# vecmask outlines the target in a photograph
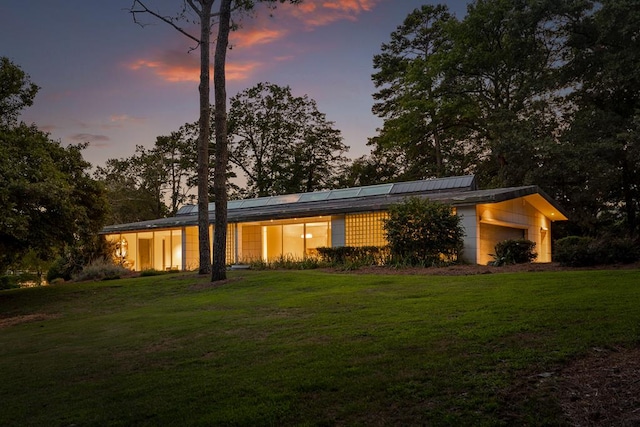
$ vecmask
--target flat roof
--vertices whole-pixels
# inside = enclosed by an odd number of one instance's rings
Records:
[[[475,175],[432,179],[408,182],[392,183],[338,189],[313,192],[271,196],[239,200],[232,200],[228,202],[228,211],[239,209],[262,207],[277,205],[287,205],[301,203],[347,199],[393,194],[406,194],[456,190],[461,191],[476,189]],[[177,216],[197,213],[197,205],[183,205],[177,212]],[[210,212],[215,212],[215,204],[210,202],[208,208]]]
[[[475,205],[483,203],[496,203],[520,197],[538,195],[558,214],[557,219],[566,219],[565,214],[557,204],[536,186],[517,187],[486,190],[477,190],[475,176],[467,176],[377,185],[316,192],[228,201],[228,222],[233,223],[333,215],[355,212],[367,212],[384,210],[408,197],[417,196],[459,207]],[[188,205],[182,207],[176,216],[172,217],[132,223],[105,226],[101,234],[183,227],[198,225],[197,205]],[[215,209],[212,202],[209,207],[209,220],[212,224],[215,219]]]

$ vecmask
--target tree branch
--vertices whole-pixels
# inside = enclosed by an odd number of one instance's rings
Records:
[[[202,43],[199,39],[190,34],[185,30],[175,24],[174,20],[172,18],[163,16],[151,10],[140,0],[134,0],[132,5],[129,11],[132,15],[134,22],[142,27],[146,26],[137,19],[136,14],[143,13],[147,13],[168,24],[176,30],[190,39],[196,42],[198,46]],[[136,9],[136,6],[139,6],[143,9]],[[192,1],[188,0],[190,5],[192,5]],[[194,8],[195,11],[198,12],[198,10]]]

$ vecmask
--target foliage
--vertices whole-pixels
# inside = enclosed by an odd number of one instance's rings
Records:
[[[34,269],[40,278],[46,264],[58,255],[66,251],[82,252],[91,245],[97,233],[104,225],[108,209],[104,188],[89,176],[88,169],[92,166],[82,158],[82,151],[88,144],[70,145],[64,148],[60,142],[52,141],[47,133],[41,131],[35,126],[17,122],[17,115],[23,107],[31,105],[38,88],[30,82],[28,76],[5,58],[1,58],[0,81],[0,170],[0,271],[5,271],[8,267]]]
[[[324,266],[325,264],[320,258],[311,256],[301,258],[288,255],[282,255],[274,259],[267,261],[260,259],[247,260],[246,262],[250,269],[257,270],[275,270],[279,269],[294,270],[305,270],[316,269]]]
[[[613,264],[626,264],[636,262],[640,259],[640,246],[632,240],[627,238],[613,237],[615,238],[605,237],[598,238],[575,236],[568,236],[557,241],[554,250],[554,260],[565,266],[580,267]]]
[[[566,77],[576,89],[568,95],[567,100],[572,108],[566,114],[567,127],[557,151],[549,161],[548,178],[551,195],[565,202],[577,224],[579,233],[585,235],[599,235],[608,218],[616,215],[624,225],[627,236],[637,238],[640,207],[640,80],[637,71],[640,67],[640,38],[636,35],[640,24],[640,12],[634,0],[607,0],[598,2],[597,9],[572,22],[568,32]]]
[[[452,113],[462,111],[459,107],[460,98],[454,95],[452,84],[453,80],[449,79],[442,64],[442,58],[451,53],[452,43],[450,28],[455,20],[444,5],[425,5],[410,14],[391,36],[391,41],[382,45],[382,52],[374,57],[373,61],[376,72],[372,77],[378,91],[374,95],[375,101],[373,112],[386,120],[378,135],[368,143],[375,146],[374,156],[392,159],[398,165],[400,177],[405,180],[456,174],[469,165],[459,162],[465,158],[458,136],[451,132],[454,126]]]
[[[87,170],[90,166],[82,157],[81,152],[87,145],[71,145],[65,148],[34,127],[21,124],[13,128],[0,128],[0,138],[4,142],[0,147],[0,221],[0,268],[11,265],[32,249],[41,260],[48,260],[68,247],[80,247],[93,238],[105,222],[108,207],[103,187],[89,177]]]
[[[372,157],[385,160],[381,164],[397,162],[400,166],[393,170],[380,170],[360,158],[348,172],[350,182],[377,180],[381,182],[465,173],[476,173],[481,187],[539,185],[568,211],[571,222],[558,228],[561,234],[597,235],[605,228],[622,230],[628,237],[636,238],[640,232],[640,80],[636,71],[640,66],[639,10],[634,0],[577,1],[561,0],[530,1],[477,0],[470,2],[464,18],[453,17],[444,6],[424,6],[408,15],[373,59],[375,71],[372,77],[376,88],[373,112],[385,121],[378,134],[368,142],[373,148]]]
[[[397,159],[387,155],[378,155],[375,151],[369,155],[362,156],[354,160],[345,168],[343,173],[339,180],[339,187],[353,187],[373,185],[389,182],[394,182],[400,173],[400,166]]]
[[[464,232],[458,216],[452,212],[452,207],[448,205],[422,198],[410,197],[403,202],[391,206],[389,210],[389,217],[383,222],[393,262],[401,262],[409,264],[429,266],[450,262],[455,262],[459,259],[462,252]]]
[[[108,195],[112,208],[110,224],[134,222],[174,215],[182,204],[193,202],[194,196],[191,192],[196,184],[196,147],[197,141],[193,133],[198,131],[193,125],[186,124],[177,131],[167,136],[158,136],[153,149],[148,149],[143,146],[137,146],[133,156],[121,159],[108,159],[103,166],[97,167],[94,177],[104,183],[108,191]]]
[[[94,234],[86,239],[80,244],[65,247],[57,258],[53,261],[48,270],[46,276],[48,282],[52,283],[55,279],[60,278],[66,281],[70,280],[75,276],[81,273],[85,267],[95,262],[99,262],[104,259],[112,259],[115,249],[114,244],[109,242],[101,235]]]
[[[536,243],[526,239],[511,239],[498,242],[495,247],[495,254],[491,255],[495,258],[491,265],[499,266],[534,262],[533,261],[537,258],[537,253],[534,252]]]
[[[389,258],[389,247],[367,246],[358,247],[346,246],[340,247],[319,247],[317,250],[322,260],[334,266],[348,267],[351,269],[361,266],[378,265],[383,265]]]
[[[81,271],[73,275],[73,280],[77,281],[100,280],[112,280],[121,278],[131,273],[130,270],[115,264],[109,258],[101,258],[94,261],[83,267]]]
[[[334,187],[338,173],[346,160],[342,155],[348,149],[342,141],[340,134],[318,109],[315,102],[306,96],[298,97],[293,96],[289,87],[283,87],[269,83],[259,83],[253,87],[245,90],[231,99],[229,117],[230,161],[243,171],[247,182],[248,195],[257,197],[272,195],[315,191]]]
[[[0,275],[0,290],[15,289],[20,287],[19,282],[19,278],[17,277],[18,276],[5,274],[6,275]]]
[[[31,106],[38,91],[39,87],[31,82],[29,76],[18,66],[14,64],[6,57],[0,57],[0,127],[5,126],[15,126],[20,112],[26,107]]]
[[[551,21],[559,9],[557,2],[548,0],[540,2],[491,0],[471,2],[464,20],[458,21],[444,5],[434,6],[426,5],[410,14],[391,36],[391,42],[382,45],[382,53],[374,57],[374,66],[377,71],[372,77],[379,91],[373,95],[377,102],[372,110],[385,120],[378,136],[369,140],[378,155],[402,159],[401,179],[412,179],[475,172],[483,185],[496,186],[522,185],[535,162],[535,146],[549,136],[543,132],[555,130],[554,115],[548,113],[557,81],[551,78],[559,61]]]

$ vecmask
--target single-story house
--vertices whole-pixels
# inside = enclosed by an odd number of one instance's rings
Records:
[[[493,259],[491,255],[497,242],[508,239],[525,238],[536,242],[537,262],[551,262],[551,227],[553,222],[567,219],[561,208],[548,196],[536,186],[531,186],[478,190],[475,176],[465,176],[413,181],[230,201],[228,203],[227,262],[231,264],[260,259],[268,261],[283,256],[289,256],[300,259],[315,253],[317,247],[362,246],[382,246],[386,244],[382,223],[390,205],[401,202],[406,198],[415,196],[450,204],[460,218],[465,231],[463,259],[472,264],[486,264]],[[173,217],[104,227],[102,234],[116,245],[116,254],[126,266],[138,271],[153,268],[157,270],[197,270],[199,261],[198,250],[197,205],[185,205]],[[215,211],[213,202],[209,208],[209,223],[214,223]]]

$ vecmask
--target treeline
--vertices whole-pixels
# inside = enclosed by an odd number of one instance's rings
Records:
[[[230,165],[227,172],[229,197],[233,199],[257,197],[329,189],[340,185],[340,180],[349,164],[344,154],[348,149],[342,139],[340,132],[318,109],[315,101],[306,96],[293,96],[290,88],[268,83],[260,83],[231,98],[228,119]],[[181,205],[194,202],[197,179],[197,162],[198,122],[184,125],[170,135],[157,137],[154,147],[150,149],[138,145],[134,155],[128,158],[107,160],[105,165],[96,169],[95,178],[104,183],[108,191],[112,207],[111,223],[124,223],[156,218],[175,214]],[[213,189],[211,185],[209,195],[213,201]],[[214,144],[215,135],[211,135],[210,145]],[[213,183],[213,171],[209,182]],[[241,187],[236,182],[244,182]]]
[[[458,19],[443,6],[424,6],[411,13],[374,58],[375,72],[373,80],[377,88],[373,112],[385,120],[378,135],[371,139],[372,154],[356,160],[351,169],[355,182],[364,183],[475,173],[484,188],[537,184],[568,210],[570,218],[562,233],[592,235],[607,233],[637,237],[640,182],[640,9],[636,0],[478,0],[471,3],[464,18]]]

